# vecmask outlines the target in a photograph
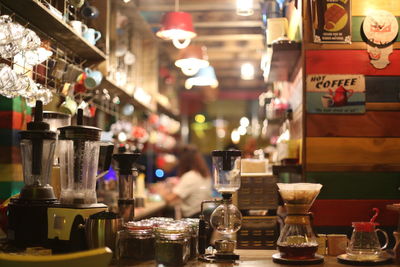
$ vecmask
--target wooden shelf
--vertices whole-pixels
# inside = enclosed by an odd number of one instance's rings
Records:
[[[272,46],[272,55],[270,65],[270,69],[267,79],[269,82],[278,81],[290,81],[292,77],[292,74],[296,66],[301,54],[301,43],[290,42],[288,43],[274,43]]]
[[[82,37],[76,34],[72,27],[59,18],[54,14],[42,3],[36,0],[2,0],[2,4],[3,4],[23,18],[57,41],[59,42],[67,48],[71,50],[77,55],[83,59],[86,59],[89,64],[96,63],[106,60],[106,55],[101,50],[89,43]]]
[[[106,89],[111,93],[117,95],[120,99],[122,103],[128,103],[132,104],[135,108],[135,109],[139,109],[143,111],[148,111],[153,112],[156,110],[153,110],[149,107],[136,100],[136,99],[125,91],[119,86],[117,85],[112,81],[106,78],[103,78],[102,82],[99,87],[102,87]]]
[[[164,114],[175,120],[180,121],[180,117],[179,114],[178,114],[174,111],[169,108],[166,107],[159,103],[157,103],[157,109],[159,112]]]

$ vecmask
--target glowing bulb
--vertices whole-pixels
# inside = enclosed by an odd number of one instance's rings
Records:
[[[161,178],[163,177],[165,173],[164,172],[162,169],[157,169],[155,172],[156,177]]]
[[[238,129],[237,131],[236,129],[232,131],[231,135],[231,139],[234,144],[238,144],[240,141],[240,132],[239,134]]]
[[[254,67],[251,63],[243,63],[241,67],[241,78],[244,80],[250,80],[254,79],[255,72]]]
[[[246,117],[242,117],[240,120],[240,125],[244,127],[248,127],[250,123],[249,119]]]
[[[120,132],[118,135],[118,140],[121,142],[125,142],[127,140],[127,136],[125,132]]]
[[[196,119],[194,120],[198,123],[204,123],[206,119],[204,115],[202,114],[197,114],[194,119]]]
[[[246,127],[242,126],[240,126],[237,131],[238,131],[238,133],[242,136],[246,134],[247,132],[247,131]]]
[[[253,6],[253,0],[237,0],[236,3],[236,13],[241,16],[249,16],[253,14],[254,13]]]

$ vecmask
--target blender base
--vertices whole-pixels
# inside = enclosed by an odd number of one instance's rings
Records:
[[[324,262],[324,257],[322,256],[323,255],[315,254],[314,258],[308,259],[290,259],[281,257],[281,255],[280,253],[276,253],[272,255],[273,262],[281,264],[294,265],[307,265],[320,264]]]
[[[218,253],[214,254],[207,254],[201,255],[197,258],[201,261],[211,263],[235,263],[235,261],[240,259],[240,256],[236,254],[230,253]]]

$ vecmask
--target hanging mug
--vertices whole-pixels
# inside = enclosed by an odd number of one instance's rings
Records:
[[[83,36],[90,44],[95,45],[97,41],[101,38],[101,33],[92,28],[88,28],[83,34]]]
[[[100,71],[96,71],[92,70],[89,68],[85,68],[86,77],[84,80],[84,84],[86,88],[91,89],[92,89],[100,85],[101,82],[103,77],[102,73]]]
[[[98,17],[99,13],[98,9],[94,6],[90,6],[89,4],[85,4],[85,6],[81,9],[81,13],[83,17],[92,19]]]
[[[85,2],[84,0],[69,0],[69,3],[76,8],[79,8],[83,6]]]

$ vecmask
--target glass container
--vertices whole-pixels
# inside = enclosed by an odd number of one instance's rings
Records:
[[[318,248],[318,243],[314,232],[311,226],[310,219],[309,210],[313,202],[319,193],[322,186],[321,184],[303,183],[286,184],[278,183],[279,192],[284,202],[287,213],[287,217],[285,219],[285,225],[281,231],[280,235],[277,242],[278,250],[283,258],[302,260],[314,258],[316,252]]]
[[[228,151],[213,151],[212,154],[213,170],[214,182],[214,186],[217,191],[221,193],[232,193],[237,191],[240,187],[240,182],[241,160],[241,151],[230,150]]]
[[[158,264],[162,264],[168,266],[181,266],[185,264],[188,260],[190,255],[190,231],[187,226],[181,223],[170,223],[158,227],[156,231],[155,252],[155,258]]]
[[[92,204],[97,203],[96,190],[95,191],[98,166],[100,145],[103,143],[99,141],[101,129],[88,126],[83,126],[83,112],[81,108],[78,111],[77,126],[68,126],[59,128],[60,133],[59,138],[61,189],[61,195],[60,200],[62,204]]]
[[[197,257],[198,253],[198,239],[199,223],[199,219],[195,218],[185,218],[181,220],[181,221],[187,224],[190,230],[190,255],[189,259],[194,259]]]
[[[20,132],[21,141],[20,142],[22,162],[23,174],[25,186],[21,189],[20,198],[27,199],[56,199],[52,187],[50,186],[51,168],[54,155],[56,140],[56,133],[49,130],[49,125],[42,120],[42,102],[37,101],[35,111],[35,121],[28,123],[27,129],[29,130]]]
[[[123,259],[130,259],[139,261],[152,260],[154,259],[155,251],[155,238],[153,230],[153,226],[150,222],[146,221],[141,221],[137,222],[129,222],[125,224],[125,229],[118,232],[117,236],[116,247],[116,256],[118,260]]]
[[[242,216],[240,212],[236,206],[232,204],[231,198],[227,199],[224,198],[221,205],[218,206],[213,212],[210,218],[210,221],[213,228],[220,233],[226,235],[230,235],[236,233],[241,227]]]

